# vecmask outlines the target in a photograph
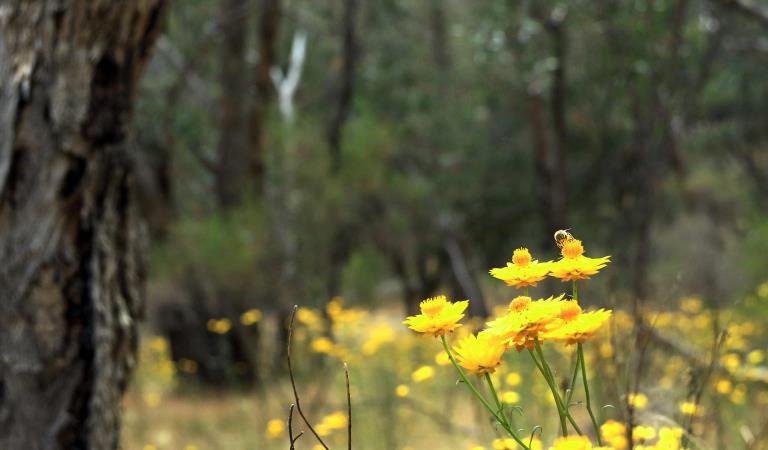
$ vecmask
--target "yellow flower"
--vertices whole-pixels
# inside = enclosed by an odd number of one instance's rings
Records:
[[[641,410],[645,409],[648,403],[648,399],[646,395],[642,393],[630,393],[627,398],[628,404],[632,406],[634,409]]]
[[[520,398],[519,394],[517,392],[513,391],[505,391],[504,393],[503,391],[501,398],[504,403],[511,404],[515,404],[519,402]]]
[[[483,332],[477,335],[469,335],[459,341],[454,347],[458,364],[465,368],[471,373],[479,375],[487,373],[493,373],[497,367],[501,364],[501,359],[505,350],[504,342]]]
[[[587,257],[583,255],[584,249],[580,240],[576,239],[564,241],[561,251],[562,258],[550,265],[551,276],[567,281],[587,279],[596,274],[610,262],[610,256],[595,258]]]
[[[401,384],[396,387],[395,392],[396,396],[400,397],[401,398],[407,397],[409,394],[410,390],[408,386],[403,384]]]
[[[347,424],[347,415],[340,411],[338,411],[324,417],[321,422],[317,425],[316,429],[317,433],[321,436],[327,436],[333,431],[337,429],[341,429],[346,428]]]
[[[600,432],[603,439],[606,443],[617,450],[627,449],[628,445],[626,434],[626,428],[624,424],[614,420],[607,420],[600,428]]]
[[[413,330],[418,332],[435,336],[441,336],[452,333],[453,330],[461,326],[458,322],[464,317],[464,312],[468,305],[469,301],[449,302],[445,296],[437,296],[437,297],[426,299],[420,303],[421,314],[413,316],[409,316],[403,323]]]
[[[508,385],[513,386],[517,386],[522,383],[522,378],[520,374],[517,372],[511,372],[506,376],[505,380]]]
[[[656,431],[653,427],[647,426],[639,425],[634,427],[632,435],[634,441],[639,441],[641,442],[646,441],[650,441],[656,437]]]
[[[412,380],[417,383],[425,381],[432,378],[434,375],[435,371],[433,367],[425,365],[418,368],[412,374]]]
[[[716,384],[716,389],[718,393],[723,394],[727,394],[731,393],[732,389],[732,383],[730,380],[726,379],[720,379]]]
[[[592,444],[589,439],[583,436],[569,436],[567,437],[561,437],[556,440],[550,450],[593,450]]]
[[[494,277],[503,281],[509,286],[517,288],[522,288],[530,286],[536,286],[538,282],[545,278],[549,274],[551,262],[540,262],[533,260],[528,248],[518,248],[513,252],[512,261],[507,263],[505,267],[491,269],[490,274]]]
[[[529,297],[519,296],[510,303],[509,311],[504,315],[488,323],[488,328],[485,332],[500,339],[508,348],[515,347],[519,351],[526,347],[531,348],[535,340],[541,336],[555,320],[559,320],[563,295],[558,297],[535,301],[531,301]]]
[[[448,365],[451,364],[450,358],[446,352],[444,351],[440,351],[435,357],[434,359],[436,364],[442,366]]]
[[[274,439],[279,438],[283,434],[285,427],[284,421],[280,419],[270,419],[267,424],[267,435],[270,439]]]
[[[571,320],[560,322],[559,326],[555,326],[544,332],[541,336],[543,340],[549,340],[571,344],[583,342],[593,337],[596,332],[611,318],[612,311],[601,309],[593,312],[581,313],[576,317]]]
[[[310,345],[312,350],[317,353],[331,353],[335,346],[333,342],[330,338],[326,337],[320,337],[313,339]]]
[[[681,413],[685,415],[695,415],[697,412],[697,406],[695,403],[691,402],[684,402],[680,404],[679,408]]]
[[[240,318],[241,324],[245,326],[250,326],[255,324],[262,319],[262,313],[257,309],[250,309],[242,314]]]

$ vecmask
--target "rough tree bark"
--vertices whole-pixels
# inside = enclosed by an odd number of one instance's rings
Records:
[[[107,0],[1,0],[0,9],[0,261],[0,448],[32,450],[69,449],[107,449],[118,448],[121,398],[134,362],[137,342],[136,323],[142,311],[142,284],[144,277],[143,240],[132,189],[131,155],[127,143],[131,104],[138,77],[148,59],[165,11],[165,0],[112,2]]]

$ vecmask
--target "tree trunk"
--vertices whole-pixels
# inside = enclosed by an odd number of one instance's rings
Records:
[[[216,173],[216,189],[219,205],[224,208],[237,206],[240,202],[248,175],[248,156],[245,116],[245,111],[242,100],[246,85],[246,62],[247,20],[245,0],[221,0],[219,27],[223,37],[220,54],[220,81],[221,93],[219,101],[220,107],[218,154]]]
[[[136,320],[141,316],[144,272],[143,240],[132,187],[131,155],[127,144],[131,107],[137,79],[147,61],[166,9],[164,0],[114,2],[105,0],[37,1],[3,0],[0,15],[0,261],[0,448],[32,450],[118,448],[120,424],[120,404],[135,357],[137,342]]]
[[[259,60],[256,66],[255,79],[256,96],[251,108],[249,121],[250,129],[249,143],[250,147],[250,172],[255,182],[255,186],[258,192],[263,192],[264,170],[265,124],[270,99],[272,98],[273,89],[270,71],[276,62],[276,49],[279,36],[279,28],[281,16],[281,0],[259,0],[260,10],[258,37]]]

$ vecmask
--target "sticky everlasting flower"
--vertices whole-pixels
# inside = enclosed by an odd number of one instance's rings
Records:
[[[490,274],[494,277],[503,281],[509,286],[517,288],[522,288],[530,286],[535,286],[549,274],[551,262],[540,262],[533,260],[528,248],[518,248],[513,252],[512,261],[507,263],[505,267],[491,269]]]
[[[575,317],[569,320],[562,320],[555,326],[551,327],[542,334],[542,339],[571,344],[583,342],[593,337],[596,332],[609,320],[612,314],[611,310],[602,309],[592,312],[580,313]]]
[[[435,336],[443,336],[450,333],[455,329],[462,325],[457,322],[464,317],[464,312],[468,306],[469,301],[449,302],[445,296],[438,296],[433,298],[427,299],[420,303],[421,314],[408,317],[403,323],[413,330],[418,332]]]
[[[457,362],[470,373],[481,375],[487,373],[493,373],[500,364],[506,346],[498,338],[482,332],[476,336],[474,335],[469,335],[459,341],[453,348],[456,355]]]
[[[508,348],[515,347],[519,351],[525,348],[532,348],[536,339],[540,338],[541,334],[547,331],[549,326],[559,318],[563,296],[562,295],[555,298],[533,301],[528,296],[520,296],[514,299],[510,304],[508,313],[488,323],[486,333],[494,336],[501,340]]]
[[[550,267],[551,275],[564,281],[580,280],[587,279],[596,274],[610,262],[610,256],[595,258],[587,257],[583,255],[584,249],[581,241],[577,239],[570,239],[563,242],[561,250],[562,258],[555,262],[551,263]]]

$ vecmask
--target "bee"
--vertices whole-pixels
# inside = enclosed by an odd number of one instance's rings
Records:
[[[569,228],[564,230],[559,230],[554,233],[554,239],[558,248],[562,248],[565,241],[571,241],[575,238],[568,232]]]

